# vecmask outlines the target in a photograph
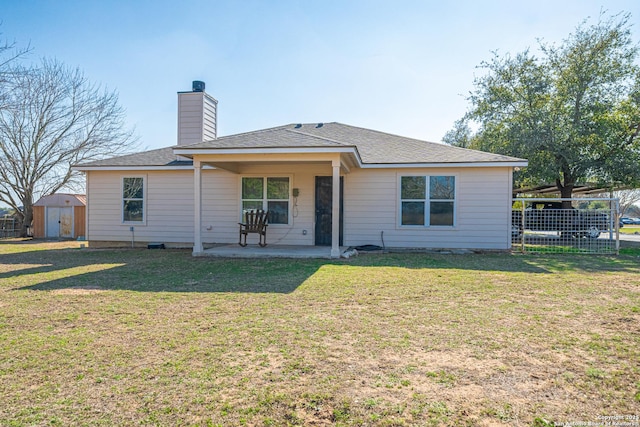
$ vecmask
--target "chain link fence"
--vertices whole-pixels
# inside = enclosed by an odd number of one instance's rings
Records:
[[[512,246],[514,250],[519,250],[524,253],[573,253],[596,254],[619,254],[619,200],[612,198],[574,198],[570,199],[548,198],[516,198],[513,205],[512,218]],[[569,208],[562,203],[570,204]]]

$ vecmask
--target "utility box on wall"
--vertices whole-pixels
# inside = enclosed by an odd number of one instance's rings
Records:
[[[34,205],[33,232],[33,238],[51,238],[76,239],[85,235],[85,224],[86,196],[74,194],[54,194],[40,198]]]

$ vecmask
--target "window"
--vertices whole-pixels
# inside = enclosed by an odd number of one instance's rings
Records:
[[[451,176],[401,176],[400,181],[400,208],[401,214],[400,224],[404,226],[454,226],[455,196],[455,177]]]
[[[124,177],[122,189],[123,195],[123,222],[144,222],[144,177]]]
[[[269,214],[268,220],[270,224],[289,224],[289,195],[290,181],[289,177],[242,177],[242,209],[243,215],[247,210],[260,209],[267,210]]]

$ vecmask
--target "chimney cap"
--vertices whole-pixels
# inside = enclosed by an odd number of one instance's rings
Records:
[[[192,91],[195,92],[204,92],[205,90],[205,82],[203,81],[194,80],[192,83]]]

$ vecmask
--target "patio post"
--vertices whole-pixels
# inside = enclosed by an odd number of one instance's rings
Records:
[[[339,216],[340,212],[339,208],[340,198],[340,159],[332,160],[332,167],[333,171],[332,180],[332,235],[331,258],[340,258],[339,237],[339,226],[340,220]]]
[[[202,237],[201,238],[202,220],[202,214],[201,216],[202,206],[201,175],[202,166],[199,160],[193,159],[194,173],[194,241],[193,254],[195,255],[203,252]]]

